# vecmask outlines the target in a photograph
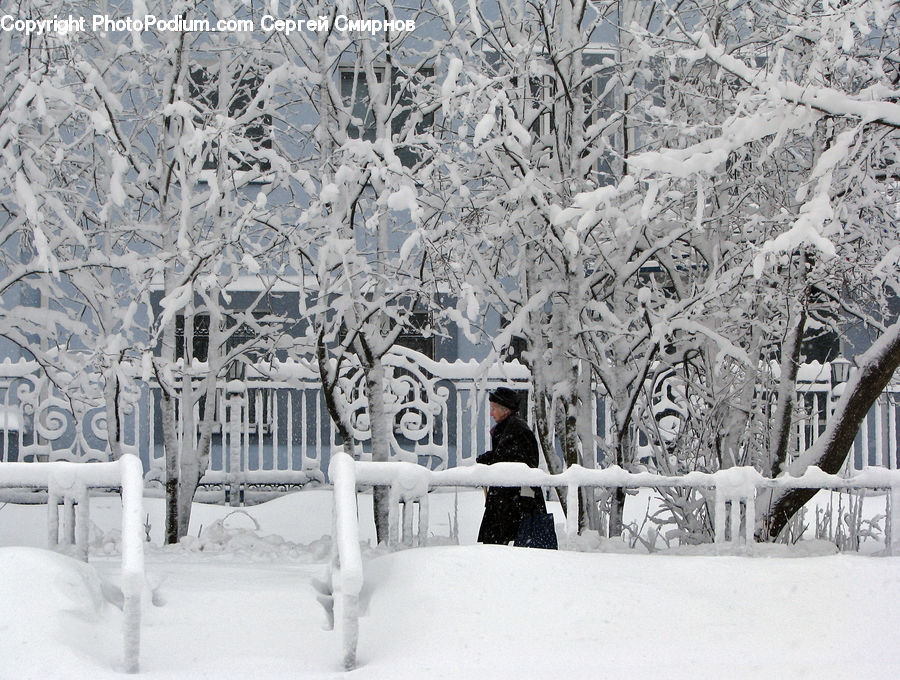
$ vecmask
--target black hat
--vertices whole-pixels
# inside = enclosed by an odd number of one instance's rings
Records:
[[[512,411],[517,411],[519,406],[519,398],[516,392],[509,388],[505,387],[499,387],[489,393],[489,401],[500,405],[507,408]]]

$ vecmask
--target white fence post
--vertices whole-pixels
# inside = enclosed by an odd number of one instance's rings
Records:
[[[241,457],[243,444],[242,437],[246,396],[246,386],[243,381],[233,380],[227,383],[227,400],[229,432],[228,438],[229,444],[229,467],[227,476],[229,493],[229,504],[233,507],[239,506],[242,500],[241,495],[243,476],[243,467],[241,463]]]
[[[729,543],[735,545],[750,546],[754,541],[755,519],[755,497],[746,494],[736,493],[732,489],[716,487],[715,494],[714,541],[716,544]]]
[[[400,496],[396,484],[392,484],[390,487],[388,505],[388,521],[389,527],[388,546],[391,550],[395,548],[400,544],[401,536],[401,523],[403,514],[400,507]]]
[[[343,666],[347,671],[356,667],[359,629],[359,595],[363,582],[362,560],[359,543],[358,513],[356,507],[356,473],[354,460],[344,452],[332,455],[328,473],[334,489],[334,520],[335,532],[332,545],[332,592],[339,590],[341,594],[342,613],[341,617],[343,652]]]
[[[74,509],[74,540],[76,548],[76,554],[82,561],[87,562],[89,549],[90,535],[90,504],[88,488],[83,484],[79,484],[77,491],[76,503]]]
[[[900,556],[900,484],[893,484],[888,491],[890,510],[890,514],[887,521],[889,532],[887,539],[886,554],[894,556]]]
[[[59,497],[53,489],[48,488],[47,509],[47,530],[48,546],[51,550],[56,548],[59,544],[59,532],[60,528],[59,515]]]
[[[745,542],[747,546],[752,545],[755,541],[756,493],[759,493],[757,488],[755,495],[744,498],[745,510],[745,522],[744,526],[745,534]]]
[[[117,463],[121,466],[122,509],[122,576],[124,628],[123,635],[125,670],[129,673],[135,673],[139,670],[141,611],[144,576],[143,533],[142,529],[143,467],[138,457],[131,454],[124,454]]]
[[[717,488],[715,490],[715,499],[714,506],[715,510],[714,523],[714,541],[718,544],[726,542],[726,514],[727,510],[726,501],[726,496],[724,490]]]
[[[403,530],[402,543],[407,546],[411,547],[414,545],[413,530],[415,507],[415,501],[411,500],[403,500],[402,524]]]
[[[429,499],[427,495],[425,495],[418,500],[417,503],[419,511],[418,518],[418,535],[417,545],[422,546],[426,545],[429,522]]]

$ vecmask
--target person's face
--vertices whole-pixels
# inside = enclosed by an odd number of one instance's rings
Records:
[[[490,410],[490,414],[495,423],[498,423],[508,416],[510,412],[508,408],[493,402],[489,402]]]

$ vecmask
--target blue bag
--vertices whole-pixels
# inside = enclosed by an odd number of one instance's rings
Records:
[[[524,516],[520,524],[514,545],[520,547],[527,547],[557,550],[558,545],[553,516],[551,513],[544,513],[535,511]]]

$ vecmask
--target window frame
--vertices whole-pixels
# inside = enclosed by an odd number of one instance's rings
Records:
[[[346,131],[350,138],[372,142],[376,140],[375,120],[373,110],[368,98],[367,70],[356,64],[340,64],[337,69],[338,90],[345,112],[349,113],[350,118]],[[390,65],[391,80],[390,101],[393,107],[401,111],[391,117],[391,140],[395,153],[405,168],[414,167],[421,159],[420,154],[414,149],[398,140],[398,136],[402,133],[409,119],[411,110],[415,103],[410,90],[410,74],[395,65]],[[423,114],[422,120],[416,123],[415,134],[424,134],[435,127],[436,119],[434,111]],[[412,75],[412,79],[417,79],[421,82],[435,76],[434,66],[421,66]],[[373,68],[378,83],[382,83],[388,65],[378,65]],[[402,78],[403,82],[399,82],[398,77]],[[360,125],[353,121],[361,121]]]
[[[197,61],[188,70],[188,98],[195,111],[195,125],[206,128],[217,116],[227,114],[228,119],[238,119],[247,114],[251,104],[256,97],[268,71],[268,67],[261,64],[245,64],[232,72],[231,97],[226,112],[218,103],[219,94],[218,65]],[[274,142],[272,113],[264,113],[259,116],[254,116],[252,122],[240,125],[240,136],[249,141],[255,151],[262,151],[259,155],[230,148],[227,153],[229,172],[251,172],[268,173],[271,169],[271,163],[265,153],[273,148]],[[218,170],[218,153],[221,136],[217,134],[215,138],[204,144],[202,172]],[[257,108],[263,109],[263,101],[258,101]]]

